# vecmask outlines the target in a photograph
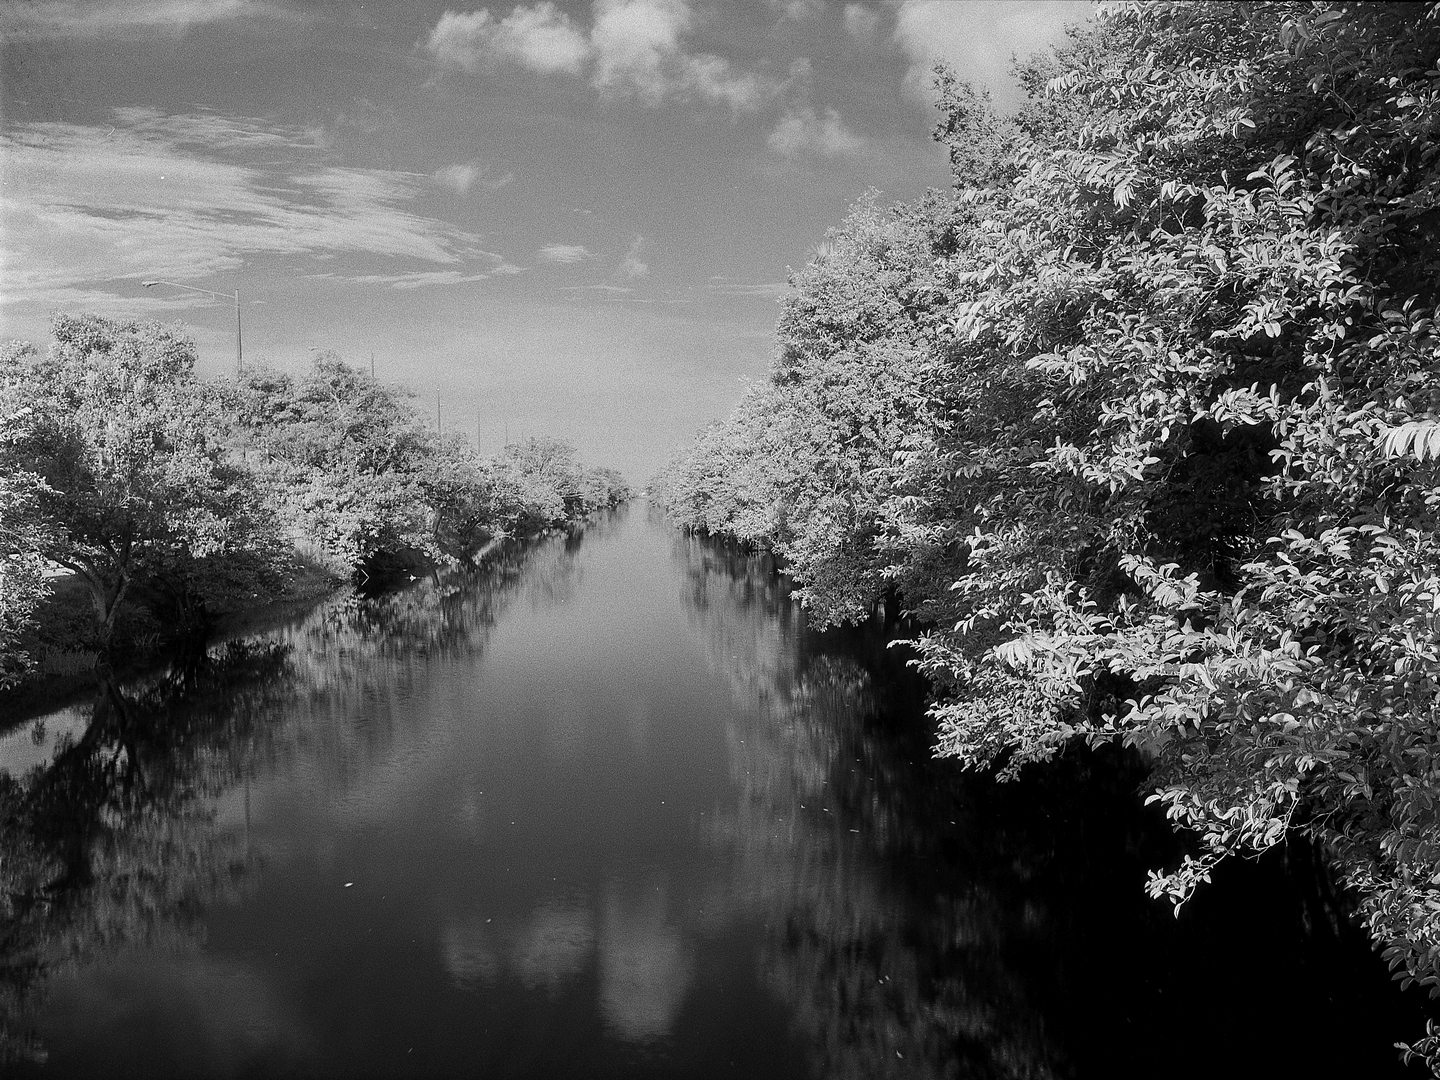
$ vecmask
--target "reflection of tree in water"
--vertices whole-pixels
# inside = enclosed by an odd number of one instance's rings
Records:
[[[1010,947],[1031,938],[1036,911],[1004,895],[1006,884],[968,873],[976,868],[941,854],[937,840],[962,834],[964,811],[955,791],[936,787],[911,764],[924,746],[907,745],[879,723],[873,673],[849,657],[820,655],[805,663],[794,685],[759,709],[736,758],[744,775],[745,800],[736,818],[736,841],[776,885],[784,917],[767,943],[769,978],[794,1008],[798,1023],[811,1039],[821,1077],[1045,1077],[1056,1075],[1059,1052],[1046,1038],[1044,1023],[1023,973],[1011,965]]]
[[[534,594],[538,589],[556,597],[570,594],[578,578],[582,532],[578,530],[528,544],[512,544],[496,551],[481,570],[453,569],[429,574],[401,590],[373,595],[353,594],[305,622],[294,640],[314,676],[309,685],[329,688],[335,679],[347,680],[357,673],[389,676],[410,674],[436,659],[464,659],[482,654],[499,613],[517,593]]]
[[[1042,1077],[1054,1075],[1057,1057],[1025,985],[1003,962],[1003,943],[1022,933],[1025,914],[972,880],[943,880],[932,838],[956,833],[946,824],[960,813],[955,791],[916,781],[914,761],[925,767],[929,751],[888,727],[880,699],[899,694],[912,706],[920,687],[905,679],[900,659],[857,632],[821,636],[807,630],[766,558],[686,537],[679,552],[688,567],[688,607],[705,632],[715,665],[730,671],[733,692],[744,706],[730,735],[732,766],[743,794],[736,812],[717,826],[722,842],[733,845],[751,889],[771,917],[765,963],[770,981],[788,1002],[815,1055],[816,1072],[823,1077]],[[907,873],[908,862],[926,866],[925,872]],[[891,683],[877,693],[877,677]]]
[[[794,685],[799,642],[806,633],[802,612],[788,597],[788,588],[776,569],[775,559],[767,553],[749,553],[686,533],[678,533],[673,543],[673,556],[686,570],[682,601],[710,650],[712,666],[727,673],[739,700],[763,700]]]
[[[234,643],[179,664],[164,676],[123,689],[112,682],[102,683],[80,739],[62,738],[53,759],[18,780],[0,772],[0,886],[5,928],[0,933],[0,1058],[45,1055],[25,1029],[44,979],[102,951],[133,945],[180,946],[196,934],[198,915],[214,897],[235,894],[249,861],[241,838],[215,831],[213,798],[274,750],[272,716],[293,691],[294,672],[286,649],[273,643]]]
[[[353,775],[347,765],[385,749],[401,722],[417,714],[396,707],[397,690],[413,682],[424,664],[440,659],[478,656],[504,605],[539,579],[554,579],[559,589],[574,574],[579,545],[573,537],[557,536],[502,552],[481,570],[435,575],[397,592],[368,597],[347,596],[323,605],[294,625],[257,640],[232,642],[179,659],[166,674],[123,687],[108,681],[99,688],[80,737],[62,736],[51,759],[19,778],[0,772],[0,1061],[46,1056],[29,1031],[49,977],[128,946],[188,947],[195,942],[207,904],[236,896],[251,860],[244,837],[217,824],[216,799],[262,768],[302,758],[330,774]]]
[[[398,590],[370,595],[350,594],[322,606],[299,623],[276,634],[292,649],[293,661],[299,671],[303,702],[294,710],[302,720],[295,739],[317,776],[330,785],[345,786],[363,774],[369,764],[391,752],[399,732],[416,735],[416,722],[435,716],[415,707],[410,695],[428,683],[431,664],[468,662],[482,655],[502,611],[518,597],[530,595],[546,581],[553,590],[564,592],[579,573],[580,541],[571,533],[559,533],[530,543],[510,545],[496,551],[480,570],[458,568],[427,575]]]
[[[1219,1000],[1243,1000],[1256,980],[1286,971],[1282,1026],[1313,1033],[1274,1051],[1277,1064],[1309,1054],[1319,1071],[1338,1046],[1324,1041],[1320,1007],[1378,1029],[1390,1000],[1355,986],[1352,972],[1369,960],[1363,939],[1335,934],[1336,915],[1314,884],[1307,851],[1291,850],[1289,868],[1242,866],[1231,872],[1246,875],[1220,906],[1206,896],[1179,921],[1142,894],[1146,868],[1178,861],[1178,842],[1136,796],[1144,772],[1118,753],[1071,753],[1004,786],[932,758],[932,732],[923,715],[924,686],[875,632],[809,632],[764,559],[688,537],[678,542],[690,611],[740,704],[730,736],[732,769],[743,793],[738,808],[717,825],[718,842],[732,850],[769,926],[764,963],[770,982],[789,1004],[821,1077],[1046,1077],[1142,1075],[1193,1032],[1193,1019]],[[1215,1038],[1201,1036],[1177,1067],[1184,1076],[1235,1060]]]

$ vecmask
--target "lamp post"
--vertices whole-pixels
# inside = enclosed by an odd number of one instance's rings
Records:
[[[240,304],[238,287],[234,294],[228,294],[168,281],[160,280],[150,280],[141,282],[142,287],[148,288],[158,285],[165,285],[208,295],[217,299],[232,300],[235,306],[236,328],[236,371],[238,376],[241,370],[242,358],[242,341]]]

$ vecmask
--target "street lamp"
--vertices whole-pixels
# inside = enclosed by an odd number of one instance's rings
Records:
[[[240,304],[238,288],[234,294],[228,294],[168,281],[158,280],[142,281],[142,287],[148,288],[158,285],[165,285],[208,295],[214,298],[232,300],[235,306],[236,326],[236,373],[240,374],[242,359],[242,341]]]

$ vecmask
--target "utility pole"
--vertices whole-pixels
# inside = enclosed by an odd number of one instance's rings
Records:
[[[441,403],[440,394],[437,388],[437,408],[436,412],[437,420],[437,433],[443,433],[443,429],[441,419]]]
[[[372,349],[371,362],[370,366],[371,368],[370,374],[371,372],[372,382],[375,378],[375,355]]]
[[[236,328],[236,375],[240,374],[242,366],[242,342],[240,297],[238,286],[234,294],[227,294],[174,282],[162,280],[150,280],[141,282],[142,287],[149,288],[159,285],[164,285],[204,294],[216,299],[232,300],[235,306]]]

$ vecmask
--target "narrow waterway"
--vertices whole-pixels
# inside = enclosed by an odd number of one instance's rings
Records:
[[[930,759],[921,688],[897,651],[863,633],[811,634],[766,561],[676,534],[640,505],[568,537],[551,537],[471,577],[440,577],[376,599],[339,598],[298,621],[58,715],[0,740],[6,918],[0,986],[0,1041],[15,1076],[919,1077],[1404,1076],[1391,1042],[1423,1033],[1424,999],[1398,993],[1360,934],[1343,921],[1303,851],[1230,868],[1178,918],[1143,895],[1145,869],[1179,857],[1173,841],[1135,795],[1137,777],[1113,760],[1082,755],[1000,788]]]

